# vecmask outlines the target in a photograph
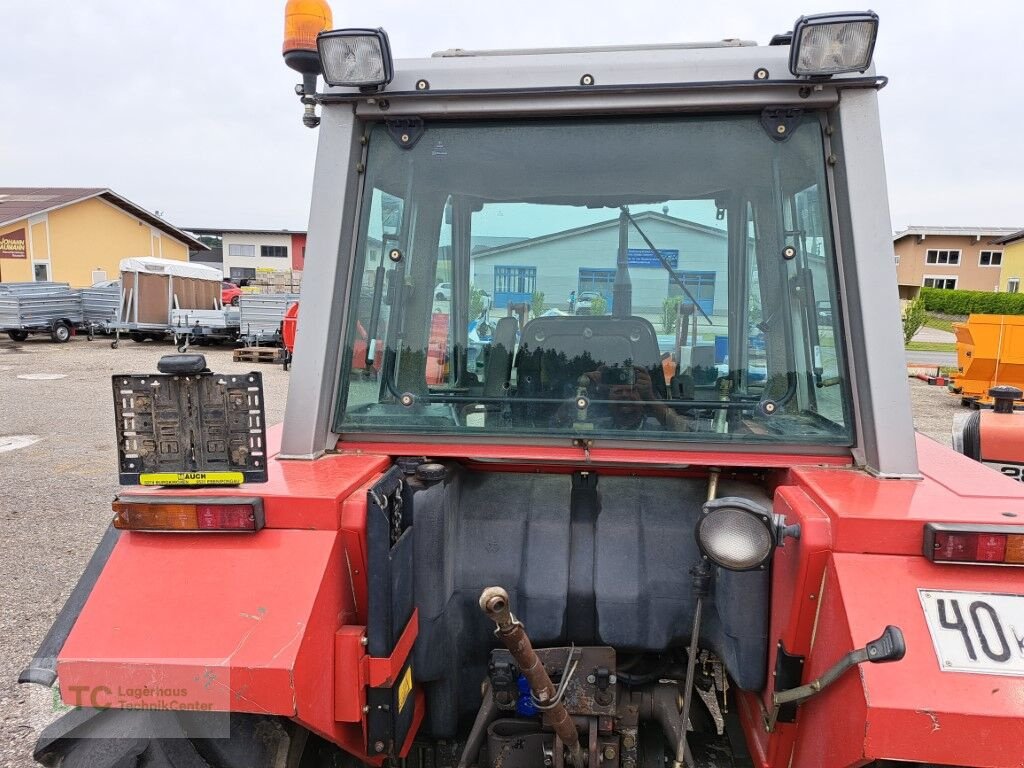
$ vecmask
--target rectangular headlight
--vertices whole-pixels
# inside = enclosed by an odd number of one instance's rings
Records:
[[[789,66],[791,73],[796,76],[828,76],[850,72],[863,72],[870,66],[878,28],[878,15],[870,11],[854,13],[831,13],[800,17],[795,26],[791,46]]]
[[[369,87],[382,88],[390,82],[393,76],[393,65],[388,38],[383,29],[348,29],[323,32],[316,38],[325,82],[332,86]]]

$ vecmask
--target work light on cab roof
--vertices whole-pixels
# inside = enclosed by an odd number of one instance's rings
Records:
[[[833,75],[851,72],[864,72],[870,66],[878,28],[878,15],[870,11],[853,13],[827,13],[801,17],[796,23],[792,37],[789,67],[792,74],[798,77],[829,77]]]
[[[303,83],[295,88],[305,108],[303,122],[309,128],[317,127],[320,121],[315,112],[318,97],[316,91],[316,77],[321,74],[328,86],[358,88],[360,92],[375,93],[384,90],[393,79],[394,65],[388,37],[384,29],[354,28],[333,30],[331,10],[325,0],[288,0],[285,12],[285,37],[283,52],[286,64],[303,75]],[[798,79],[824,80],[840,74],[865,71],[870,67],[878,29],[878,15],[869,11],[830,13],[802,16],[796,22],[792,31],[773,37],[771,45],[790,45],[789,70]],[[579,87],[591,87],[595,81],[589,73],[579,80]],[[429,88],[424,79],[417,83],[417,91]],[[767,70],[759,71],[758,79],[768,79]]]

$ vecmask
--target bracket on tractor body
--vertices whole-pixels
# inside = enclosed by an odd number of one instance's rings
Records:
[[[414,611],[389,657],[375,657],[367,654],[365,626],[347,625],[336,631],[335,647],[334,709],[336,722],[363,723],[367,755],[405,757],[423,716],[422,696],[413,683],[411,652],[418,633],[418,611]],[[400,719],[409,725],[396,734],[392,723]]]

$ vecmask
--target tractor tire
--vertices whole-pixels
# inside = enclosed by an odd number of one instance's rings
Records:
[[[56,343],[66,343],[70,340],[72,333],[71,327],[64,320],[57,320],[52,324],[50,333],[52,341]]]
[[[29,337],[29,332],[24,330],[8,330],[7,334],[12,341],[19,342],[23,342]]]
[[[36,761],[50,768],[279,768],[312,768],[314,748],[304,760],[309,733],[284,718],[232,713],[230,717],[203,713],[112,709],[102,710],[83,708],[74,710],[46,728],[41,735],[33,755]]]

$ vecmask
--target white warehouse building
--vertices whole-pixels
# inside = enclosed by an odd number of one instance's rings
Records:
[[[534,291],[545,292],[545,306],[567,310],[569,293],[597,292],[604,296],[609,312],[613,307],[613,287],[619,243],[619,221],[617,217],[606,221],[483,249],[476,245],[472,256],[473,286],[492,295],[495,309],[502,309],[512,302],[530,302]],[[727,313],[727,234],[725,230],[655,212],[641,212],[633,216],[646,235],[675,270],[703,310],[710,315]],[[667,297],[682,295],[681,290],[635,228],[630,224],[628,244],[629,273],[632,286],[632,309],[635,314],[659,314]]]

